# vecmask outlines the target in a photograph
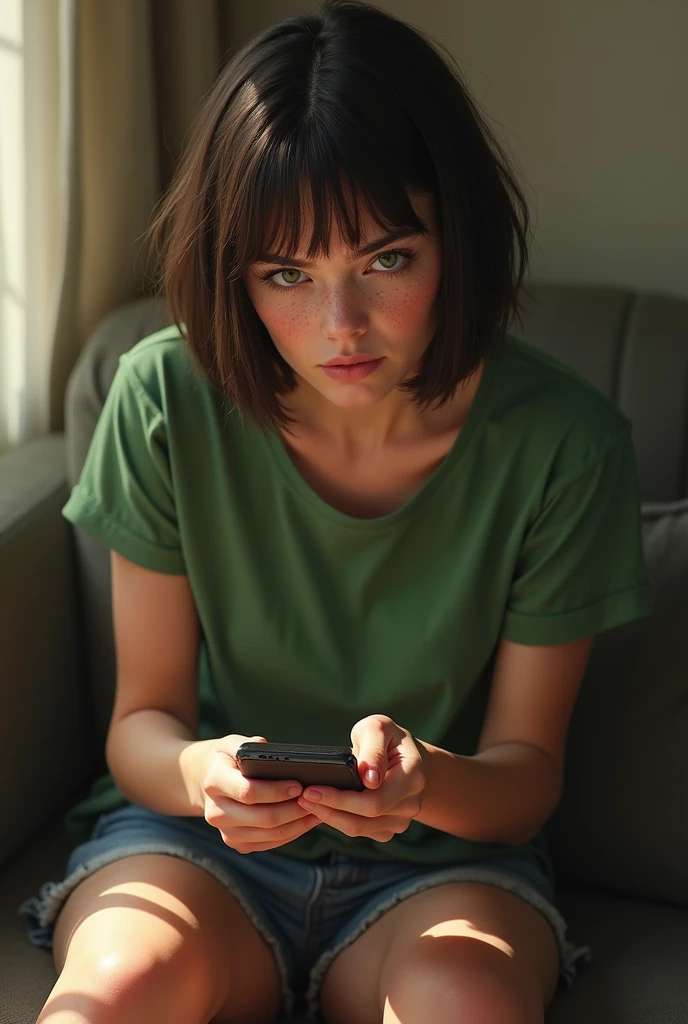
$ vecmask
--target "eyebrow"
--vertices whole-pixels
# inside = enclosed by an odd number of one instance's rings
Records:
[[[346,257],[346,262],[351,263],[393,242],[406,238],[418,238],[421,233],[405,227],[390,232],[378,239],[361,247],[352,254]],[[302,269],[311,269],[315,267],[314,263],[295,258],[290,258],[273,253],[263,253],[253,262],[260,263],[280,264],[286,263]]]

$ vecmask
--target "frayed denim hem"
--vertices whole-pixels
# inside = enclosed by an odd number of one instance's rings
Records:
[[[182,847],[173,847],[163,842],[148,842],[119,847],[92,858],[80,865],[60,883],[47,881],[40,887],[38,896],[31,897],[22,903],[17,912],[25,918],[25,931],[32,944],[45,949],[53,949],[53,925],[64,902],[79,883],[105,865],[132,855],[150,853],[157,853],[175,856],[195,864],[210,873],[234,896],[249,919],[272,949],[279,971],[284,1012],[290,1017],[294,1006],[295,996],[289,983],[288,970],[281,947],[278,941],[268,930],[233,878],[227,874],[210,859],[201,857]]]
[[[592,962],[590,946],[577,946],[566,939],[566,922],[555,906],[536,889],[525,881],[506,873],[479,868],[452,868],[427,878],[417,880],[400,890],[378,905],[332,948],[325,951],[316,962],[311,970],[306,995],[308,1020],[315,1021],[320,1019],[320,993],[325,974],[335,957],[345,948],[355,941],[367,928],[392,907],[412,895],[445,883],[455,881],[471,881],[488,883],[507,890],[524,899],[547,918],[555,934],[560,956],[559,990],[572,987],[581,965]]]

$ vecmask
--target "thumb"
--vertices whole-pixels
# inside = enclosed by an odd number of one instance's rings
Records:
[[[377,788],[385,776],[388,765],[386,754],[386,745],[378,738],[371,738],[364,741],[358,759],[359,769],[362,773],[364,782],[368,788]]]

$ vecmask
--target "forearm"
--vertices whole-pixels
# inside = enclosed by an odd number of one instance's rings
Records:
[[[203,816],[203,808],[200,798],[199,773],[200,758],[211,741],[197,741],[188,728],[174,716],[161,710],[146,709],[133,712],[110,726],[106,746],[106,758],[109,769],[119,790],[126,799],[163,814],[185,816]]]
[[[416,738],[423,757],[426,784],[421,811],[416,820],[433,828],[472,840],[513,844],[526,842],[537,833],[553,812],[561,797],[561,777],[551,758],[536,748],[522,743],[501,744],[474,756],[457,755]]]

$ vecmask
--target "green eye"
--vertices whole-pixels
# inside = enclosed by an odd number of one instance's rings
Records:
[[[296,275],[296,279],[298,279],[299,273],[301,272],[297,270],[292,268],[290,269],[286,269],[280,272],[283,275],[292,274]],[[297,283],[297,280],[289,280],[285,276],[285,282],[289,284],[293,284]]]
[[[377,261],[381,263],[386,269],[392,269],[395,265],[395,261],[399,259],[399,254],[395,252],[388,252],[381,255],[377,257]],[[389,265],[384,262],[385,260],[390,261]]]

